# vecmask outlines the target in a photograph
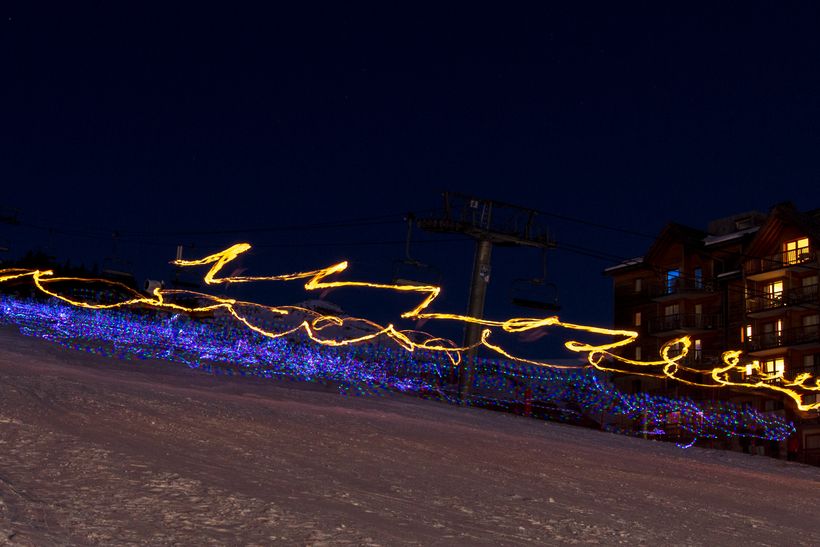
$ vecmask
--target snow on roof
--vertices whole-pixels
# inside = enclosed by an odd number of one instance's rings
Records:
[[[739,270],[734,270],[732,271],[731,271],[719,274],[715,277],[718,279],[722,279],[730,277],[737,275],[738,275],[742,272]]]
[[[605,269],[604,272],[609,272],[628,267],[643,263],[645,257],[641,256],[635,258],[629,259],[619,264]]]
[[[753,227],[723,235],[716,236],[710,235],[704,238],[704,245],[709,246],[737,239],[749,234],[753,233],[759,230],[760,226],[755,226]]]

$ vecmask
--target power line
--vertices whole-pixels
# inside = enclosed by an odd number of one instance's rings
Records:
[[[323,247],[339,247],[362,246],[370,246],[393,245],[404,244],[407,240],[373,240],[369,241],[337,242],[301,243],[283,243],[261,244],[254,244],[253,248],[258,249],[281,248]],[[414,243],[429,243],[431,244],[457,242],[464,242],[465,238],[437,238],[435,239],[428,239],[414,240]]]
[[[652,240],[656,238],[656,236],[634,230],[619,227],[612,225],[595,222],[563,214],[548,212],[536,209],[535,211],[540,215],[548,216],[572,222],[579,224],[616,232]]]
[[[324,222],[260,227],[202,230],[148,231],[144,232],[124,231],[123,234],[138,236],[160,236],[221,235],[261,233],[283,231],[315,230],[382,225],[403,222],[404,213],[394,213],[382,215]]]
[[[159,246],[167,244],[158,242],[151,236],[177,236],[246,234],[285,231],[300,231],[378,226],[398,223],[404,221],[401,214],[396,213],[387,215],[382,215],[334,221],[251,228],[239,228],[220,230],[189,230],[146,232],[137,232],[121,230],[108,231],[101,229],[67,228],[56,225],[45,225],[28,222],[20,222],[21,226],[55,234],[109,241],[113,238],[124,242]],[[340,245],[340,243],[304,243],[300,246]],[[353,242],[354,245],[365,244],[387,244],[393,242]],[[422,241],[420,242],[432,242],[432,240]],[[280,246],[288,246],[287,243]],[[347,245],[352,243],[343,243]]]
[[[73,235],[108,237],[113,233],[122,238],[134,236],[138,237],[194,235],[225,235],[247,233],[261,233],[268,232],[330,229],[379,225],[402,222],[406,213],[391,213],[379,215],[358,217],[320,222],[281,225],[200,230],[172,230],[140,231],[70,226],[64,224],[25,222],[18,222],[19,225],[40,230],[56,232]]]
[[[109,241],[114,238],[119,242],[152,246],[165,246],[169,244],[146,238],[157,236],[203,236],[264,233],[269,232],[350,228],[387,225],[404,221],[405,213],[384,214],[321,222],[249,228],[239,228],[204,230],[148,231],[139,232],[124,230],[109,231],[98,228],[69,228],[18,221],[18,225],[62,235]],[[595,222],[563,214],[533,209],[535,213],[601,229],[654,240],[658,237],[608,224]],[[275,248],[341,246],[372,246],[398,244],[403,242],[395,240],[384,241],[293,243],[269,244],[254,244],[255,247]],[[559,243],[558,247],[570,252],[604,261],[621,262],[631,259],[610,253],[567,243]],[[771,261],[770,257],[757,256],[735,251],[723,251],[728,255],[747,260]],[[806,268],[820,272],[820,267],[805,264]],[[437,240],[418,240],[419,243],[433,243]],[[202,244],[198,247],[209,248],[208,244]],[[425,210],[422,214],[433,210]]]

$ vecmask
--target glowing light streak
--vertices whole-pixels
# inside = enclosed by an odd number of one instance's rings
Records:
[[[728,351],[723,353],[722,357],[725,367],[715,367],[710,373],[713,380],[722,386],[730,387],[744,387],[754,389],[769,390],[779,392],[793,399],[800,410],[805,411],[820,409],[820,401],[810,404],[804,403],[801,391],[820,393],[820,379],[815,379],[813,386],[806,384],[814,377],[808,373],[801,373],[792,380],[786,380],[783,371],[777,371],[772,374],[763,372],[758,361],[754,361],[750,364],[740,365],[740,351]],[[742,379],[749,376],[758,378],[753,381]],[[731,380],[731,374],[732,372],[739,379]]]
[[[182,314],[152,316],[121,310],[92,310],[70,306],[55,300],[42,302],[0,298],[0,321],[18,325],[24,333],[41,337],[74,349],[127,359],[157,358],[185,363],[191,367],[218,374],[335,382],[343,393],[375,394],[381,389],[399,390],[451,400],[449,388],[440,381],[452,365],[441,352],[408,352],[402,349],[370,344],[330,347],[301,343],[301,336],[289,339],[263,337],[239,323],[214,318],[204,321],[191,319]],[[621,430],[611,425],[604,427],[614,432],[652,436],[677,440],[680,446],[686,439],[750,436],[773,440],[785,440],[795,429],[781,418],[727,403],[695,401],[642,394],[626,395],[600,380],[591,368],[568,371],[506,361],[494,361],[481,358],[476,365],[475,390],[477,404],[514,410],[528,404],[537,412],[546,405],[558,420],[579,419],[579,411],[596,416],[607,414],[642,424],[639,431]]]
[[[693,446],[697,440],[695,437],[690,443],[684,444],[676,443],[677,446],[682,449],[687,449]]]
[[[276,339],[302,332],[312,341],[329,347],[344,347],[371,341],[382,336],[388,337],[409,353],[418,350],[441,352],[456,366],[460,361],[461,353],[480,345],[505,358],[524,364],[553,368],[572,368],[516,356],[490,340],[493,327],[508,333],[523,333],[547,327],[556,327],[596,335],[611,336],[614,340],[599,344],[569,340],[564,345],[569,351],[586,354],[589,365],[599,370],[673,379],[684,384],[707,388],[735,387],[777,392],[792,398],[800,410],[820,410],[820,401],[806,403],[803,396],[820,392],[820,381],[804,372],[792,380],[785,379],[782,372],[768,374],[761,372],[759,363],[739,364],[741,352],[733,350],[723,353],[723,365],[710,370],[695,369],[681,364],[691,345],[689,337],[677,338],[665,344],[660,351],[661,360],[649,361],[632,360],[610,351],[633,344],[639,336],[636,331],[612,329],[563,322],[556,316],[541,318],[515,318],[499,321],[448,313],[424,312],[441,293],[441,288],[433,285],[409,285],[374,283],[363,281],[335,281],[327,279],[346,271],[348,263],[342,262],[317,270],[270,276],[218,276],[224,267],[252,247],[246,243],[241,243],[198,260],[179,260],[171,262],[180,267],[210,266],[203,279],[207,285],[256,282],[306,280],[304,287],[308,291],[355,287],[418,294],[423,297],[419,304],[400,316],[405,319],[426,320],[445,320],[484,326],[477,346],[460,346],[452,341],[417,331],[397,329],[392,323],[384,326],[362,318],[332,316],[293,306],[269,306],[196,292],[156,288],[150,298],[118,282],[100,279],[53,277],[53,271],[14,269],[0,270],[0,282],[31,276],[34,284],[41,292],[74,306],[91,310],[107,310],[137,306],[192,314],[213,312],[221,308],[252,331],[267,338]],[[103,284],[116,289],[125,296],[119,301],[107,304],[95,303],[68,297],[48,287],[60,283],[90,283]],[[297,325],[278,332],[260,326],[248,315],[241,312],[242,308],[254,309],[285,316],[297,311],[309,317]],[[335,327],[343,327],[349,324],[367,327],[371,332],[341,339],[321,335]],[[187,306],[167,300],[180,295],[206,301],[207,305]],[[682,373],[702,377],[704,381],[695,381],[682,377]],[[671,355],[674,346],[678,355]],[[424,338],[419,343],[412,338]],[[745,374],[749,370],[757,374]]]

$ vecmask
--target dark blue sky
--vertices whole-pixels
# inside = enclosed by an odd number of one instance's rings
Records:
[[[607,324],[611,317],[611,283],[600,271],[622,257],[642,255],[652,240],[625,232],[654,235],[670,220],[704,228],[710,219],[793,200],[801,209],[820,208],[820,32],[820,10],[812,3],[779,4],[755,2],[671,6],[545,3],[517,8],[309,5],[302,9],[242,8],[228,4],[148,7],[105,3],[80,8],[11,1],[2,10],[3,73],[0,172],[0,206],[19,210],[21,227],[0,226],[0,239],[11,259],[32,247],[46,248],[62,260],[129,267],[140,276],[165,277],[177,243],[196,244],[196,255],[245,239],[258,247],[242,264],[252,273],[281,273],[351,259],[350,278],[389,280],[393,261],[404,255],[402,213],[439,208],[441,190],[454,190],[543,210],[560,248],[550,254],[549,276],[559,287],[565,320]],[[415,256],[443,270],[442,311],[464,311],[472,254],[470,240],[416,233]],[[512,279],[539,275],[539,255],[527,250],[496,251],[487,314],[498,318],[526,312],[508,306]],[[281,228],[386,216],[395,222],[304,230]],[[388,316],[378,302],[339,297],[353,313]]]

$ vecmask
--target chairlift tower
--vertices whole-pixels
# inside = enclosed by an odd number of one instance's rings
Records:
[[[487,287],[490,281],[492,245],[509,246],[523,246],[547,249],[556,247],[547,229],[537,223],[538,212],[532,209],[452,192],[444,192],[444,212],[438,217],[418,219],[416,224],[422,229],[430,232],[463,234],[475,239],[476,247],[468,303],[468,317],[483,318]],[[469,404],[474,380],[477,348],[467,351],[464,361],[458,370],[458,396],[461,404]],[[465,329],[464,346],[475,346],[480,340],[482,326],[474,323],[468,323]]]

